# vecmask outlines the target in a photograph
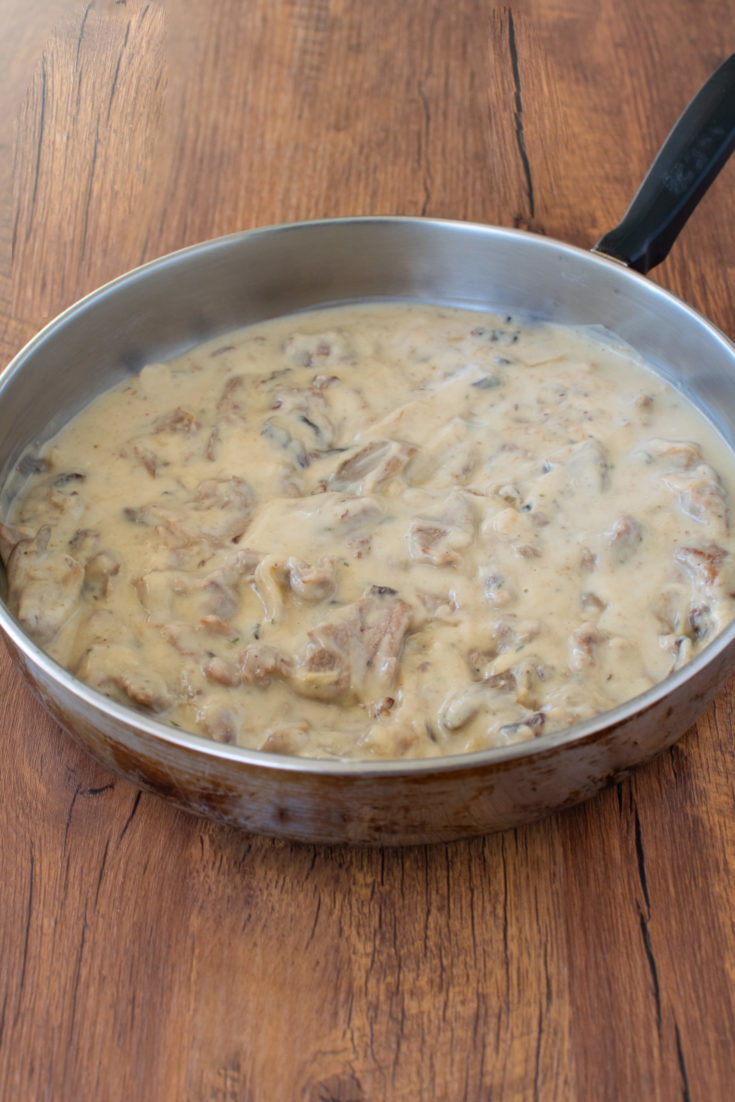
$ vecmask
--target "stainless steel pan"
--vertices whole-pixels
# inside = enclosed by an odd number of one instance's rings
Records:
[[[691,209],[727,157],[735,140],[735,57],[708,82],[679,121],[620,226],[589,252],[515,230],[421,219],[361,218],[287,225],[238,234],[177,252],[121,277],[67,310],[24,348],[0,379],[0,516],[23,479],[21,455],[50,436],[92,397],[147,362],[169,358],[195,343],[247,323],[324,304],[389,298],[506,309],[573,324],[600,324],[633,346],[707,414],[731,446],[735,448],[735,347],[693,309],[638,274],[663,258]],[[411,843],[452,839],[508,827],[585,798],[675,741],[706,708],[732,669],[735,656],[735,623],[683,669],[640,697],[588,722],[514,746],[428,761],[344,762],[291,758],[215,743],[164,725],[116,704],[81,683],[49,658],[32,642],[0,601],[0,623],[10,655],[48,711],[102,763],[182,807],[258,832],[313,842]]]

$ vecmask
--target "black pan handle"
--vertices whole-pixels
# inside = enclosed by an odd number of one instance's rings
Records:
[[[644,274],[664,259],[689,216],[726,161],[735,146],[735,53],[707,81],[676,122],[619,225],[601,238],[591,250],[609,256]]]

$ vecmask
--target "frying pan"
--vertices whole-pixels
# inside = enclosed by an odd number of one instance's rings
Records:
[[[681,227],[735,145],[735,54],[706,83],[674,128],[621,223],[588,251],[518,230],[424,219],[356,218],[276,226],[214,240],[161,258],[104,286],[64,312],[19,352],[0,380],[0,517],[25,479],[23,455],[44,442],[93,397],[149,362],[171,358],[194,344],[249,323],[321,305],[385,299],[432,302],[531,314],[565,324],[602,326],[632,346],[707,415],[731,448],[735,448],[735,347],[699,313],[641,275],[665,257]],[[0,624],[10,656],[51,715],[105,765],[184,808],[253,831],[301,841],[400,844],[454,839],[512,826],[586,798],[674,742],[709,704],[734,666],[735,622],[688,664],[646,693],[589,721],[515,745],[440,759],[372,762],[301,759],[216,743],[165,725],[115,703],[80,682],[41,651],[0,601]]]

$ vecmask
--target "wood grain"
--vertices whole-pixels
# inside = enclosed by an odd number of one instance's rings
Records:
[[[515,831],[460,844],[393,851],[300,847],[247,836],[185,815],[96,766],[46,716],[1,656],[2,743],[0,851],[0,1097],[10,1099],[139,1099],[211,1102],[503,1099],[720,1099],[732,1094],[735,956],[732,857],[735,847],[734,688],[668,753],[589,804]],[[0,93],[9,107],[0,126],[0,350],[6,360],[51,316],[102,281],[163,252],[215,235],[260,224],[353,213],[419,214],[517,225],[587,246],[619,219],[659,143],[694,90],[729,51],[730,3],[670,0],[664,18],[654,0],[518,0],[509,8],[473,1],[373,0],[154,0],[0,1],[7,37],[0,40]],[[734,277],[735,165],[722,173],[656,277],[735,335]]]

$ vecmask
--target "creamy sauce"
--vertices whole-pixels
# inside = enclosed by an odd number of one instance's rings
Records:
[[[8,567],[10,608],[47,652],[96,689],[187,730],[250,747],[313,757],[400,758],[466,752],[532,738],[604,711],[652,687],[718,634],[734,615],[735,581],[729,514],[733,460],[701,415],[629,352],[569,328],[439,307],[380,305],[319,311],[261,324],[198,348],[173,363],[154,365],[94,402],[48,444],[0,532],[0,549]]]

